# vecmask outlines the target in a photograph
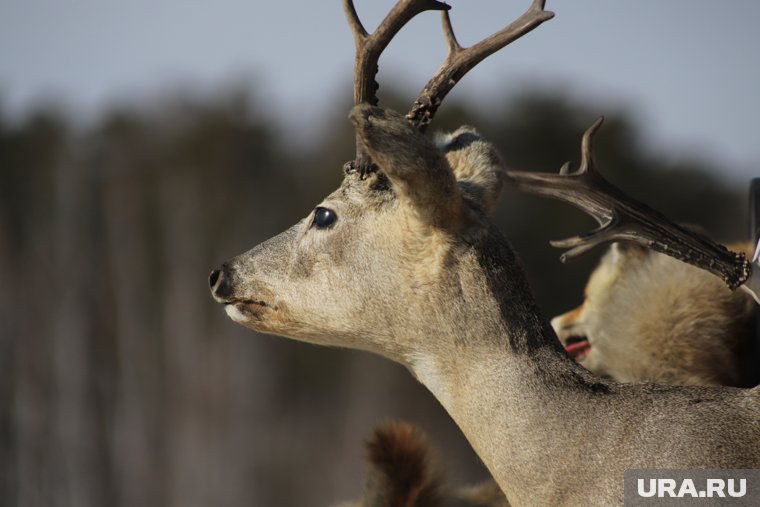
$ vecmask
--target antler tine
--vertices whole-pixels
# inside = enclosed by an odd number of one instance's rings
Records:
[[[355,43],[358,47],[363,40],[368,36],[368,33],[361,22],[359,18],[352,0],[343,0],[343,6],[346,17],[355,39]]]
[[[444,11],[442,14],[442,19],[444,34],[448,47],[449,53],[458,51],[462,49],[461,45],[459,43],[456,38],[448,11]]]
[[[545,0],[533,0],[532,4],[525,13],[501,30],[474,45],[467,48],[461,47],[455,38],[449,15],[444,12],[442,16],[443,28],[449,51],[445,61],[434,76],[425,86],[416,99],[407,117],[418,130],[424,131],[432,119],[446,95],[466,73],[487,57],[506,46],[510,43],[528,33],[544,22],[554,17],[554,13],[544,10]]]
[[[604,121],[604,117],[600,116],[583,134],[581,146],[581,165],[579,169],[579,173],[596,172],[594,145],[593,143],[595,135],[601,127]]]
[[[593,217],[601,226],[596,230],[566,239],[551,242],[552,246],[569,249],[560,257],[563,262],[575,259],[601,244],[616,241],[631,241],[706,270],[721,278],[732,290],[743,284],[751,275],[751,265],[744,254],[734,252],[698,233],[685,229],[646,205],[628,196],[601,176],[594,165],[593,137],[603,123],[601,117],[584,134],[582,144],[582,164],[577,172],[569,172],[569,164],[565,164],[559,174],[536,173],[509,171],[508,175],[520,189],[535,194],[561,200],[577,207]]]
[[[588,234],[576,236],[562,240],[549,241],[553,247],[560,248],[567,248],[568,250],[560,255],[561,262],[566,263],[582,256],[601,244],[613,240],[609,238],[609,234],[602,233],[603,229],[598,229]]]
[[[370,35],[364,28],[358,16],[352,0],[343,0],[343,4],[348,23],[354,36],[356,50],[354,76],[354,104],[366,103],[377,106],[378,101],[376,93],[379,86],[375,79],[378,69],[378,63],[380,55],[400,29],[417,14],[429,10],[447,10],[451,7],[442,2],[434,0],[399,0],[374,32]],[[372,165],[357,135],[357,156],[355,161],[349,164],[363,174],[367,172]]]

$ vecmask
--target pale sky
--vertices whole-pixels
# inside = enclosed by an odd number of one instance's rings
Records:
[[[282,114],[286,128],[304,140],[330,125],[321,120],[328,106],[348,91],[352,77],[353,41],[344,19],[340,0],[285,1],[223,0],[212,1],[0,0],[0,96],[5,113],[18,114],[40,100],[60,100],[69,112],[86,119],[111,101],[155,97],[177,85],[203,90],[219,89],[232,82],[250,79],[268,110]],[[749,0],[547,0],[547,8],[557,16],[521,40],[489,58],[464,78],[452,94],[488,111],[489,99],[504,90],[517,91],[524,85],[567,89],[574,97],[599,101],[599,115],[622,107],[635,112],[646,129],[646,140],[655,150],[670,154],[689,153],[730,169],[739,181],[760,174],[760,1]],[[442,61],[445,50],[437,13],[423,13],[407,26],[382,56],[380,80],[393,78],[412,99]],[[451,0],[453,24],[461,43],[469,45],[503,26],[527,8],[531,0]],[[390,0],[356,0],[357,9],[368,29],[373,29],[394,2]]]

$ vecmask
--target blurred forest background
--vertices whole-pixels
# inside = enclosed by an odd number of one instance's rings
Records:
[[[0,388],[0,506],[321,506],[360,496],[364,470],[364,441],[376,424],[392,418],[414,422],[431,435],[453,483],[474,482],[488,475],[452,422],[429,393],[401,367],[364,353],[319,348],[252,333],[232,323],[210,296],[206,281],[210,269],[295,223],[340,182],[342,164],[353,157],[354,134],[346,117],[349,103],[335,104],[333,117],[324,117],[321,142],[312,147],[293,144],[276,117],[266,115],[256,91],[242,85],[239,90],[216,95],[176,92],[137,106],[114,106],[87,128],[77,124],[54,105],[41,106],[18,121],[0,113]],[[511,169],[555,171],[568,159],[578,159],[581,134],[601,112],[608,118],[597,140],[598,165],[611,181],[675,219],[700,224],[720,241],[746,237],[746,188],[730,186],[720,177],[726,169],[643,150],[639,139],[643,128],[631,112],[572,102],[558,92],[524,90],[494,103],[487,117],[452,102],[443,107],[432,131],[472,123],[497,144]],[[589,229],[594,223],[565,205],[521,195],[507,185],[494,218],[521,255],[547,317],[579,304],[583,284],[595,259],[563,266],[548,241]],[[383,103],[407,109],[384,88]]]

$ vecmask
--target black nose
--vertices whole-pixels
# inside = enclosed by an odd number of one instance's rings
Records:
[[[209,276],[209,284],[212,295],[217,302],[224,303],[229,302],[232,292],[230,281],[229,269],[227,265],[223,264],[220,268],[212,271]]]
[[[218,280],[221,273],[221,270],[217,269],[212,271],[209,277],[209,285],[212,290],[213,290]]]

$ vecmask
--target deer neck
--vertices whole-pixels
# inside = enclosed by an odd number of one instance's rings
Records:
[[[453,311],[438,332],[441,339],[429,340],[441,345],[435,350],[411,355],[406,362],[413,374],[430,389],[457,423],[476,451],[510,499],[516,501],[540,498],[543,490],[548,495],[556,495],[562,481],[570,481],[581,466],[580,460],[568,460],[569,442],[577,452],[578,441],[594,443],[588,437],[588,417],[594,417],[595,398],[611,389],[610,385],[592,376],[564,353],[555,334],[535,303],[522,269],[509,246],[498,249],[499,259],[483,248],[471,259],[480,269],[462,269],[459,278],[459,300],[440,303]],[[576,453],[580,459],[585,452]]]

